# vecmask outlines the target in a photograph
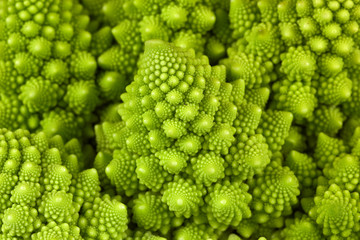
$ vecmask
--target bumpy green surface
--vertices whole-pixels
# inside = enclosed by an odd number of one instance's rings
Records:
[[[359,240],[360,184],[360,93],[359,89],[360,63],[360,0],[352,0],[63,0],[0,0],[0,125],[11,129],[24,128],[28,130],[0,130],[0,239],[119,239],[134,240],[158,239],[281,240],[302,239]],[[94,160],[92,146],[98,150]]]
[[[83,170],[79,161],[83,161],[81,149],[77,149],[78,145],[74,139],[64,144],[62,138],[58,135],[48,139],[43,132],[36,134],[31,134],[26,130],[17,130],[13,132],[6,129],[0,129],[0,150],[1,154],[0,161],[0,208],[1,228],[0,233],[1,239],[36,239],[40,240],[51,239],[90,239],[88,235],[94,239],[98,236],[107,237],[107,239],[116,239],[127,230],[127,207],[115,198],[105,197],[100,198],[100,183],[97,171],[93,169]],[[100,216],[95,211],[99,211],[107,217]],[[92,231],[87,232],[83,230],[93,227]],[[109,224],[114,224],[114,228],[110,228]],[[109,222],[102,222],[104,218]],[[91,226],[87,223],[91,220]],[[103,209],[108,209],[108,213]],[[91,215],[95,213],[95,218]],[[103,230],[105,226],[107,230]]]
[[[231,31],[223,27],[223,23],[229,25],[228,15],[229,5],[228,1],[186,1],[178,0],[174,1],[162,0],[140,1],[124,0],[105,0],[93,2],[88,0],[83,0],[83,4],[88,10],[92,18],[88,28],[94,33],[90,48],[90,52],[97,57],[97,61],[103,75],[118,74],[117,81],[108,79],[104,80],[103,76],[98,76],[101,94],[105,100],[119,101],[119,95],[123,92],[126,85],[130,83],[138,68],[137,63],[144,48],[145,41],[153,39],[159,39],[172,42],[177,46],[185,48],[193,48],[199,55],[207,51],[211,62],[216,62],[226,55],[226,47],[231,41]],[[211,41],[206,38],[209,33],[215,35]]]
[[[188,239],[191,232],[197,236],[210,236],[219,237],[219,233],[231,226],[237,227],[241,221],[252,216],[251,191],[258,191],[255,184],[249,185],[240,181],[253,178],[255,174],[260,174],[269,162],[273,151],[281,150],[289,131],[293,116],[290,112],[268,110],[264,114],[261,109],[268,98],[267,90],[259,90],[264,94],[263,99],[256,99],[254,95],[244,99],[246,82],[242,80],[226,83],[226,69],[222,66],[210,66],[206,57],[196,57],[193,51],[186,50],[160,40],[150,40],[145,43],[145,52],[141,59],[135,80],[126,88],[126,92],[121,97],[124,102],[120,104],[119,111],[122,121],[117,124],[109,122],[96,126],[98,143],[101,151],[97,158],[98,170],[105,173],[118,192],[133,199],[133,221],[139,229],[159,231],[166,236],[172,236],[176,239]],[[299,193],[298,183],[292,172],[287,167],[284,174],[290,174],[293,184],[289,183],[289,190],[283,190],[280,180],[279,194],[289,193],[291,197],[284,210],[291,213],[291,205],[296,204],[296,197]],[[192,225],[182,228],[182,221],[194,222],[193,217],[217,230],[208,232]],[[113,152],[113,158],[104,169],[105,156]]]
[[[0,37],[1,52],[0,63],[1,122],[0,127],[5,127],[14,130],[21,127],[34,131],[42,128],[50,137],[59,134],[67,140],[76,137],[86,136],[86,132],[78,131],[72,131],[69,135],[64,133],[61,128],[82,128],[90,124],[92,120],[89,116],[100,102],[99,91],[95,83],[95,75],[97,68],[96,58],[90,52],[92,36],[86,29],[90,20],[82,5],[77,0],[25,1],[16,1],[2,1],[0,25],[2,33]],[[48,122],[57,119],[57,126],[49,126]],[[6,104],[8,98],[13,99],[11,104]],[[60,112],[66,110],[66,114]],[[53,117],[55,113],[59,117]]]
[[[336,184],[332,184],[323,194],[318,196],[314,198],[315,206],[311,209],[309,213],[310,217],[316,220],[316,221],[322,228],[323,233],[325,236],[338,235],[342,237],[347,237],[351,235],[352,231],[357,232],[360,230],[358,220],[360,216],[359,211],[359,195],[357,192],[351,193],[347,190],[343,190],[338,186]]]
[[[121,104],[110,106],[102,115],[103,122],[95,127],[98,152],[96,164],[102,178],[104,188],[125,195],[134,213],[133,228],[142,232],[153,231],[168,239],[257,239],[263,237],[270,239],[357,239],[358,230],[357,221],[359,161],[360,151],[358,110],[359,102],[359,39],[360,9],[358,0],[257,0],[209,1],[163,0],[141,1],[109,1],[99,10],[88,2],[90,12],[94,18],[93,24],[103,22],[96,32],[100,39],[110,39],[109,26],[116,43],[103,53],[98,52],[98,62],[102,69],[134,77],[121,96]],[[353,209],[337,215],[328,210],[334,198],[343,199],[339,205]],[[128,59],[139,58],[137,65]],[[114,115],[116,105],[119,116]],[[335,184],[338,190],[331,190]]]

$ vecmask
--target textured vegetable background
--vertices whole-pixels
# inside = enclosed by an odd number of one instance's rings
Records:
[[[273,240],[360,239],[360,0],[0,0],[0,240],[113,240],[161,240],[165,239],[188,240]]]

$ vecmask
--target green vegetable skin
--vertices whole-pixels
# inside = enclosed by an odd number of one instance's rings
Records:
[[[359,86],[360,66],[360,0],[81,0],[0,0],[0,127],[7,127],[0,130],[0,239],[64,239],[189,240],[218,239],[222,240],[255,239],[263,240],[360,239],[360,90]],[[96,143],[97,153],[92,165],[91,143]]]
[[[89,52],[92,37],[90,33],[85,30],[90,20],[83,7],[78,1],[69,0],[39,1],[15,1],[1,0],[1,17],[0,24],[1,28],[0,45],[1,50],[0,63],[0,111],[1,121],[0,126],[14,130],[21,127],[34,131],[41,129],[50,136],[59,134],[67,140],[76,137],[84,137],[91,136],[91,123],[93,119],[91,114],[101,101],[101,92],[95,82],[95,75],[97,68],[96,58]],[[79,131],[86,126],[90,131]]]
[[[81,155],[76,154],[78,145],[74,140],[65,143],[59,135],[49,138],[42,132],[35,134],[31,134],[26,130],[17,130],[13,132],[2,128],[0,132],[1,145],[0,178],[1,206],[0,210],[1,222],[1,239],[84,239],[95,239],[103,237],[119,238],[127,228],[127,213],[126,206],[120,202],[121,196],[100,195],[101,190],[99,178],[97,172],[94,168],[81,171],[81,165],[78,160],[82,159]]]

